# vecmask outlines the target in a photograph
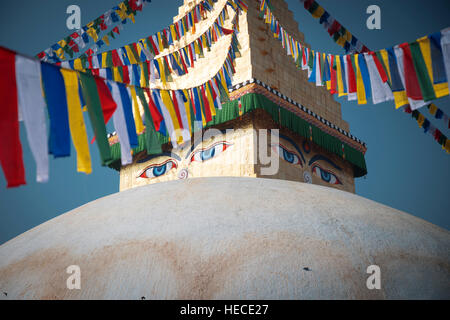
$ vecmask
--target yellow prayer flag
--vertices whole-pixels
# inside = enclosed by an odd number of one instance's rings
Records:
[[[63,69],[60,70],[64,79],[68,111],[69,124],[72,140],[77,153],[77,172],[84,172],[89,175],[92,171],[87,133],[82,113],[79,95],[78,80],[76,71]]]
[[[344,38],[346,41],[350,42],[352,38],[352,34],[347,30],[346,31]]]
[[[65,40],[61,40],[57,42],[63,49],[66,45],[67,43]]]
[[[204,86],[206,90],[205,91],[205,92],[211,112],[211,115],[214,116],[216,115],[216,111],[214,105],[213,96],[208,85],[206,83]]]
[[[82,59],[78,58],[74,60],[74,68],[75,70],[79,70],[82,71],[83,69],[82,62],[81,64],[81,60]]]
[[[381,55],[383,62],[384,66],[386,67],[387,75],[389,79],[389,83],[391,83],[391,75],[389,65],[388,54],[386,50],[384,49],[383,49],[379,51]]]
[[[109,39],[107,35],[106,35],[101,39],[109,46],[110,44]]]
[[[222,68],[219,72],[220,77],[220,81],[222,85],[222,86],[226,92],[228,96],[228,88],[226,82],[225,77],[223,73],[223,69]]]
[[[157,63],[159,66],[160,75],[160,79],[163,85],[165,86],[167,81],[165,72],[164,63],[160,57],[159,59],[155,59],[154,61],[155,65]]]
[[[347,41],[343,38],[345,37],[340,36],[337,40],[336,43],[342,47],[344,47],[344,46],[346,42]]]
[[[420,113],[418,117],[417,122],[420,128],[421,127],[422,127],[425,120],[425,117]]]
[[[318,5],[317,9],[313,12],[310,14],[315,18],[319,18],[323,15],[325,11],[324,8],[319,5]]]
[[[167,109],[168,110],[174,126],[175,133],[177,137],[177,143],[182,143],[183,139],[181,133],[181,127],[178,121],[177,114],[176,116],[175,108],[171,99],[169,92],[166,90],[160,90],[162,100]]]
[[[189,127],[189,132],[193,132],[193,130],[191,124],[191,118],[190,101],[190,97],[188,91],[185,89],[181,90],[183,91],[184,95],[187,99],[186,100],[188,101],[184,102],[184,106],[185,108],[188,121]]]
[[[164,45],[163,47],[161,32],[158,32],[157,35],[159,51],[162,52],[164,49]]]
[[[437,111],[438,107],[437,109],[437,106],[432,103],[429,105],[429,110],[430,114],[435,115]]]
[[[406,91],[402,90],[404,91],[393,91],[393,93],[395,104],[395,108],[397,109],[404,106],[409,104],[408,97],[407,99]]]
[[[335,56],[336,66],[337,83],[338,95],[339,97],[347,95],[348,94],[344,92],[344,80],[342,77],[342,68],[339,54]]]
[[[125,45],[125,49],[129,60],[131,64],[137,64],[138,62],[135,57],[130,47],[131,46]]]
[[[395,108],[397,109],[406,105],[409,104],[405,89],[401,91],[393,91],[394,100],[395,104]],[[391,77],[391,73],[389,65],[388,53],[386,49],[383,49],[379,51],[383,61],[383,63],[386,68],[386,72],[388,77],[389,83],[392,83]]]
[[[144,68],[143,63],[141,63],[139,64],[141,72],[140,79],[140,83],[141,87],[147,87],[147,86],[144,74]],[[155,62],[157,62],[156,59]]]
[[[132,98],[133,112],[136,130],[138,135],[144,131],[144,127],[140,111],[135,87],[134,86],[130,86],[130,90]]]
[[[55,51],[55,52],[59,58],[63,59],[64,61],[65,57],[64,54],[64,50],[61,48],[60,48]]]
[[[360,55],[362,54],[355,54],[355,58],[356,76],[357,92],[357,96],[358,104],[366,104],[367,102],[365,89],[359,64],[359,58],[365,59]]]
[[[114,81],[119,82],[123,82],[123,81],[120,74],[118,67],[113,67],[113,77]]]
[[[98,40],[98,36],[95,30],[96,29],[90,28],[85,32],[89,34],[94,40],[94,42],[97,42]]]
[[[425,63],[427,68],[430,79],[433,84],[433,87],[435,92],[436,98],[439,98],[444,96],[449,95],[449,93],[448,82],[435,84],[434,85],[433,78],[432,61],[431,56],[431,52],[429,39],[426,35],[425,37],[420,38],[417,40],[419,44]]]
[[[178,38],[176,34],[175,27],[173,24],[171,25],[170,26],[170,31],[172,38],[174,41]]]
[[[107,68],[108,67],[107,63],[106,59],[107,61],[107,52],[104,52],[100,55],[102,55],[102,66],[100,67],[105,68]]]
[[[200,48],[198,44],[198,43],[197,39],[195,42],[194,40],[194,49],[195,53],[199,55],[200,53]]]
[[[445,145],[445,149],[447,153],[450,153],[450,139],[447,139]]]
[[[119,6],[120,10],[116,10],[117,13],[121,19],[122,20],[126,19],[127,15],[126,14],[127,8],[126,6],[123,2],[119,4]]]

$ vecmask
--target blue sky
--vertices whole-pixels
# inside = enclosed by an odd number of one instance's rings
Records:
[[[369,145],[366,157],[368,169],[368,177],[356,179],[356,193],[362,196],[409,213],[445,228],[450,229],[449,198],[450,158],[432,138],[423,132],[409,115],[395,109],[392,102],[375,105],[359,105],[339,98],[344,119],[349,122],[351,132]],[[101,166],[96,145],[91,146],[93,172],[90,176],[76,172],[76,158],[74,149],[70,158],[50,160],[50,181],[45,184],[35,183],[35,165],[28,145],[23,126],[21,126],[21,138],[23,146],[27,185],[19,188],[7,189],[3,174],[0,175],[0,244],[58,215],[91,201],[119,190],[119,176],[116,171]],[[450,0],[422,0],[320,0],[320,4],[372,50],[382,49],[399,43],[411,41],[449,26]],[[43,0],[37,1],[0,1],[0,45],[4,46],[25,54],[34,55],[71,33],[66,27],[66,8],[73,3],[81,7],[82,26],[117,4],[119,0]],[[136,24],[128,22],[118,38],[112,40],[109,49],[124,45],[157,32],[172,22],[172,17],[178,14],[178,7],[183,0],[154,0],[136,18]],[[343,54],[343,49],[333,42],[321,25],[304,10],[299,0],[287,0],[288,4],[307,42],[317,51]],[[366,26],[366,8],[374,3],[381,8],[381,30],[368,30]],[[433,119],[424,108],[421,112],[449,137],[450,133],[441,120]],[[436,105],[450,115],[450,101],[448,96],[435,101]],[[246,0],[251,5],[255,5],[254,0]]]

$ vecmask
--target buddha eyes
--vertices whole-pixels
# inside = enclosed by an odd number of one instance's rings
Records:
[[[223,142],[218,142],[209,147],[205,149],[202,149],[193,153],[190,158],[190,162],[203,162],[211,159],[218,155],[224,151],[232,145],[233,144],[229,143],[222,141]]]
[[[337,185],[342,184],[341,182],[335,174],[328,170],[324,169],[319,165],[314,163],[316,159],[313,159],[318,156],[314,156],[309,163],[312,173],[323,181],[333,185]],[[277,153],[279,157],[288,162],[295,165],[299,165],[303,167],[302,161],[299,155],[294,151],[289,150],[284,146],[280,144],[272,144],[271,146],[273,151]],[[324,160],[323,158],[318,160]]]
[[[298,165],[302,166],[301,160],[300,159],[298,155],[294,152],[290,151],[286,148],[283,146],[279,144],[274,144],[272,145],[271,146],[273,151],[277,153],[280,157],[281,158],[290,163],[295,165],[299,164]]]
[[[176,159],[170,158],[163,162],[158,164],[153,164],[148,166],[139,174],[138,178],[144,178],[148,179],[155,178],[162,176],[166,174],[173,169],[177,169],[178,165]],[[222,142],[218,142],[207,148],[203,149],[193,152],[189,159],[190,159],[190,163],[195,161],[202,162],[209,160],[220,154],[233,144],[223,141]]]
[[[331,172],[322,168],[318,165],[313,165],[312,170],[312,171],[316,176],[320,178],[324,181],[328,183],[336,185],[341,184],[342,184],[338,178]]]
[[[168,159],[170,160],[167,160],[161,164],[157,164],[151,165],[144,169],[143,171],[139,176],[139,177],[144,178],[154,178],[159,177],[167,173],[172,169],[177,168],[177,164],[174,160]]]

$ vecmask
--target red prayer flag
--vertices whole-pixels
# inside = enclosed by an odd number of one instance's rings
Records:
[[[41,53],[37,53],[39,54],[37,55],[39,59],[41,59],[45,57],[46,53],[44,52],[39,52]]]
[[[190,59],[192,69],[194,66],[194,58],[193,53],[194,55],[192,48],[192,44],[188,46],[189,57]]]
[[[151,94],[149,88],[144,88],[144,89],[147,94],[149,99],[148,103],[150,111],[155,128],[156,131],[159,131],[160,127],[160,124],[163,120],[163,118],[156,106],[154,102]]]
[[[88,59],[89,69],[93,69],[93,58],[90,54],[87,58]]]
[[[15,187],[26,184],[22,149],[19,132],[18,109],[18,102],[15,71],[15,53],[0,47],[0,93],[2,97],[2,103],[0,121],[0,135],[2,138],[0,145],[0,163],[3,169],[4,174],[7,181],[7,188]]]
[[[176,34],[179,40],[181,38],[181,34],[179,28],[178,23],[176,23],[174,24],[175,28]],[[176,40],[178,39],[174,39],[172,40]]]
[[[378,71],[381,77],[383,82],[385,82],[389,79],[388,78],[383,66],[376,55],[375,52],[370,52],[373,58]]]
[[[233,33],[234,31],[230,29],[228,29],[221,27],[222,30],[225,35],[228,35]]]
[[[184,71],[186,72],[184,73],[188,73],[188,68],[183,57],[183,53],[182,55],[181,50],[179,54],[179,55],[181,63],[182,63]]]
[[[204,85],[200,86],[201,90],[200,91],[203,103],[205,115],[205,118],[206,122],[210,122],[212,119],[211,111],[209,103],[205,93]]]
[[[159,52],[158,47],[154,42],[152,37],[150,37],[152,36],[148,37],[148,39],[152,47],[155,54],[155,55],[159,55]]]
[[[102,109],[105,123],[106,125],[110,119],[115,111],[117,107],[117,105],[112,96],[111,93],[103,79],[98,77],[95,77],[96,85],[97,85],[97,89],[100,99]]]
[[[412,110],[409,104],[408,103],[405,107],[404,112],[410,114],[412,113]]]
[[[193,89],[189,89],[191,90],[188,90],[190,103],[193,107],[192,109],[195,116],[196,114],[196,112],[195,101],[193,97],[194,97]]]
[[[105,124],[107,124],[110,119],[114,113],[117,107],[117,105],[113,98],[109,89],[102,78],[98,77],[94,77],[96,83],[97,89],[99,96],[102,110]],[[95,140],[95,135],[91,141],[91,144],[93,144]]]
[[[145,62],[145,66],[147,69],[149,77],[150,79],[151,73],[150,63],[149,62]]]
[[[112,57],[113,66],[115,67],[122,66],[122,62],[116,49],[115,49],[111,51]]]
[[[410,48],[408,43],[404,43],[399,46],[403,51],[403,55],[404,73],[406,92],[408,97],[415,100],[422,100],[423,98],[421,90],[417,76],[415,70],[411,52]]]
[[[336,69],[333,68],[335,57],[334,55],[331,55],[330,67],[330,71],[331,83],[330,93],[333,94],[337,93],[336,88],[337,79],[336,76]]]
[[[168,60],[167,56],[163,56],[164,61],[168,69],[169,73],[172,73],[173,72],[168,61]]]
[[[305,0],[304,3],[304,8],[308,10],[310,7],[315,1],[316,0]]]
[[[357,92],[356,81],[355,72],[353,68],[351,59],[350,55],[348,55],[346,56],[348,68],[348,72],[349,86],[348,91],[349,93],[353,93]]]
[[[434,133],[434,137],[436,141],[439,141],[440,137],[441,137],[442,133],[439,129],[436,129]]]
[[[132,53],[136,53],[138,55],[139,50],[138,49],[137,43],[132,43],[132,47],[134,48],[134,52]],[[140,57],[138,57],[138,60],[140,60]]]
[[[128,66],[122,66],[123,80],[124,83],[129,84],[130,82]]]
[[[209,85],[213,96],[213,101],[215,101],[218,95],[218,92],[215,91],[215,88],[213,84],[212,85],[212,81],[214,81],[214,79],[213,79],[209,81]]]
[[[341,27],[340,23],[339,22],[335,20],[328,30],[329,35],[331,36],[335,34]]]
[[[134,11],[141,11],[142,9],[142,2],[139,6],[138,4],[138,0],[130,0],[129,2],[130,8]]]
[[[370,51],[364,44],[361,50],[361,53],[368,52]]]
[[[184,129],[182,122],[181,116],[179,108],[177,99],[175,95],[175,91],[173,89],[172,92],[172,99],[174,106],[176,114],[180,128]]]

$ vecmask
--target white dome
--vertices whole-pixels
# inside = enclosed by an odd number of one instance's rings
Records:
[[[96,200],[49,221],[0,246],[0,293],[2,299],[157,299],[303,299],[450,298],[449,232],[413,216],[347,192],[314,185],[280,180],[247,178],[198,178],[143,186]],[[69,290],[66,286],[68,265],[79,265],[81,270],[81,290]],[[381,268],[381,290],[369,290],[366,285],[368,266],[374,264]]]

